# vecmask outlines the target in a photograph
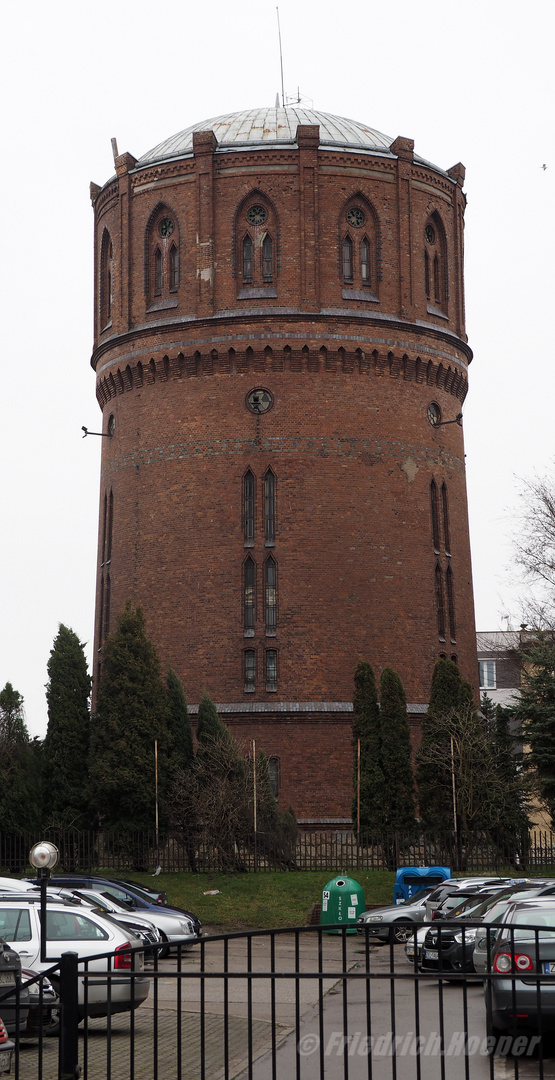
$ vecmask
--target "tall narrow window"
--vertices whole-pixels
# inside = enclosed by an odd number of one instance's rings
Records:
[[[106,554],[106,547],[107,525],[107,506],[108,504],[107,495],[105,491],[103,513],[102,545],[101,554],[101,565],[104,565]]]
[[[365,237],[361,243],[361,277],[363,285],[370,285],[370,247],[368,239]]]
[[[264,480],[264,505],[265,527],[265,543],[269,546],[275,544],[275,476],[270,468],[266,474]]]
[[[424,254],[424,262],[425,284],[425,289],[427,298],[429,299],[431,294],[430,289],[430,262],[428,253],[425,249]]]
[[[254,541],[255,490],[254,474],[249,469],[244,477],[244,543],[248,546],[252,545]]]
[[[109,572],[106,576],[104,598],[104,630],[103,635],[104,639],[109,635],[110,625],[110,612],[111,590],[111,580]]]
[[[265,620],[266,634],[271,636],[276,634],[277,620],[276,588],[276,563],[271,556],[266,562],[265,567]]]
[[[113,246],[108,232],[104,231],[102,239],[100,262],[100,316],[101,330],[111,322],[112,316],[113,286]]]
[[[271,282],[273,278],[273,245],[272,238],[266,233],[262,245],[262,255],[263,277],[263,282]]]
[[[447,486],[443,482],[441,490],[442,512],[445,548],[445,552],[448,556],[451,550],[449,520]]]
[[[345,282],[350,283],[353,281],[353,244],[350,237],[346,236],[343,241],[343,275]]]
[[[430,486],[431,504],[432,530],[434,552],[439,555],[440,547],[439,513],[438,502],[438,498],[437,485],[433,479]]]
[[[454,600],[454,585],[451,567],[449,566],[446,572],[446,582],[447,604],[450,639],[453,644],[456,640],[455,602]]]
[[[106,551],[106,562],[109,563],[111,562],[113,531],[113,519],[114,501],[113,492],[111,489],[108,500],[107,536]]]
[[[179,283],[179,266],[178,249],[173,243],[170,250],[170,290],[173,291],[177,290]]]
[[[243,244],[243,281],[246,283],[251,283],[253,278],[253,247],[252,238],[248,234],[244,237]]]
[[[445,641],[445,613],[444,602],[443,577],[440,565],[437,563],[435,571],[435,593],[436,601],[437,621],[438,635],[441,641]]]
[[[434,257],[433,268],[434,292],[434,297],[436,304],[441,305],[441,288],[440,265],[437,253]]]
[[[268,757],[268,773],[270,786],[273,794],[276,799],[278,799],[280,779],[280,759],[276,756],[272,755]]]
[[[246,636],[253,636],[255,623],[255,565],[253,560],[249,555],[244,564],[244,632]]]
[[[247,692],[252,692],[255,690],[256,672],[256,659],[255,650],[249,649],[244,651],[244,690]]]
[[[154,295],[158,296],[162,294],[163,276],[163,261],[162,254],[159,248],[157,246],[154,256]]]
[[[266,663],[266,691],[275,691],[277,688],[277,650],[273,649],[267,650],[265,659]]]
[[[105,585],[104,574],[102,574],[101,579],[98,620],[98,647],[101,648],[103,643],[104,633],[104,611],[105,589]]]

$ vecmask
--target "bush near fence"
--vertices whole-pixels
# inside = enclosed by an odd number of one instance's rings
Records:
[[[362,838],[360,844],[350,829],[329,829],[300,832],[287,852],[277,852],[260,833],[254,843],[235,845],[234,869],[247,871],[304,870],[336,869],[343,872],[359,869],[393,870],[402,865],[447,865],[455,871],[501,871],[527,875],[555,868],[555,832],[535,831],[521,837],[511,850],[505,850],[484,833],[470,836],[463,848],[455,834],[423,835],[416,837],[373,835]],[[217,847],[206,838],[196,838],[194,846],[180,834],[168,832],[157,838],[154,832],[87,831],[46,829],[41,835],[11,834],[0,832],[0,873],[22,873],[28,869],[28,852],[38,839],[49,839],[60,851],[60,870],[94,871],[106,866],[118,871],[151,871],[159,866],[163,872],[207,872],[229,870],[229,862],[224,863]]]

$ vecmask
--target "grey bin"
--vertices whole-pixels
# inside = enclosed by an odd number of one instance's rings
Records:
[[[364,894],[362,886],[351,878],[340,876],[326,883],[323,889],[321,901],[320,924],[335,928],[324,931],[328,933],[342,933],[336,926],[349,926],[347,933],[356,933],[356,924],[358,917],[365,909]]]

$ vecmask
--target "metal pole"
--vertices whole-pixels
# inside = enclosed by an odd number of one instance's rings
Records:
[[[41,963],[46,962],[47,944],[47,914],[46,910],[47,904],[46,900],[47,894],[47,879],[50,873],[46,868],[38,871],[40,875],[40,926],[41,930],[40,941],[40,957]]]
[[[455,839],[457,839],[457,823],[456,800],[455,770],[454,767],[454,740],[451,734],[451,762],[452,784],[453,815]]]
[[[158,740],[155,738],[155,828],[156,850],[156,867],[160,866],[159,855],[159,810],[158,787]]]
[[[360,788],[361,766],[361,758],[360,737],[357,741],[357,843],[360,844]]]
[[[252,741],[253,765],[253,804],[254,826],[254,868],[257,869],[257,787],[256,764],[256,746],[254,738]]]
[[[78,1080],[81,1074],[78,1058],[79,1041],[78,1036],[79,1015],[78,1002],[78,955],[74,952],[67,952],[62,954],[60,961],[60,1026],[59,1049],[59,1063],[58,1076],[59,1080]]]

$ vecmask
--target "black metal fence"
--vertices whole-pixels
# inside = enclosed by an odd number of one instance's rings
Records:
[[[276,851],[275,844],[259,834],[255,843],[238,842],[229,850],[223,851],[215,844],[202,837],[193,842],[176,833],[167,833],[157,839],[154,833],[129,833],[46,829],[43,838],[51,840],[60,850],[60,869],[91,871],[108,868],[121,872],[128,870],[152,870],[159,866],[162,871],[201,872],[236,869],[261,872],[273,870],[326,870],[395,869],[402,865],[445,865],[456,871],[506,871],[527,873],[555,868],[555,834],[547,831],[534,831],[504,845],[484,833],[468,837],[463,845],[452,832],[435,836],[371,835],[357,840],[352,831],[346,828],[299,832],[295,841],[285,850]],[[23,873],[28,865],[28,852],[38,837],[23,834],[13,835],[0,832],[0,873]]]
[[[478,981],[475,974],[452,971],[419,972],[417,964],[407,960],[402,944],[377,945],[343,925],[235,934],[206,938],[188,952],[180,947],[165,961],[154,957],[149,968],[150,997],[134,1011],[116,1013],[113,981],[127,979],[131,987],[138,975],[132,969],[115,971],[108,956],[103,971],[77,969],[76,954],[67,954],[48,972],[60,989],[60,1037],[45,1037],[42,1032],[28,1040],[12,1020],[14,1044],[13,1080],[143,1080],[350,1080],[475,1080],[553,1076],[552,1050],[546,1037],[553,1026],[554,978],[528,976],[540,1006],[537,1018],[526,1020],[515,997],[514,1015],[500,1031],[488,988],[496,980],[511,983],[518,994],[523,974],[512,967],[508,976],[496,971]],[[86,1017],[78,1028],[79,1014],[88,1012],[88,1001],[98,1000],[98,988],[104,986],[106,1017]],[[0,987],[0,1016],[4,1006]]]

